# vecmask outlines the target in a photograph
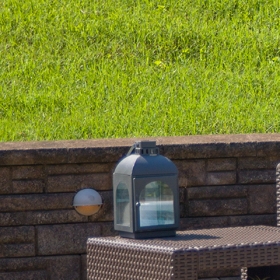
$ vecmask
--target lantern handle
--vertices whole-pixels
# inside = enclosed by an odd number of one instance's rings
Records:
[[[136,143],[134,143],[130,148],[126,156],[128,156],[132,154],[135,150],[136,146]]]

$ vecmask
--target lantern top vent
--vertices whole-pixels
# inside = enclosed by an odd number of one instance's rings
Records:
[[[156,141],[139,141],[134,144],[135,150],[135,154],[144,155],[144,156],[147,155],[154,156],[159,154],[159,149],[160,148],[156,147]]]

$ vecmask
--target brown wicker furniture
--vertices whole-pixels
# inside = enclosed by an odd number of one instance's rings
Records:
[[[280,228],[263,226],[252,226],[250,227],[222,228],[199,230],[194,230],[178,232],[176,237],[161,238],[140,240],[128,239],[117,237],[109,237],[89,238],[87,244],[88,279],[101,280],[128,280],[135,279],[152,280],[178,279],[197,280],[199,271],[218,269],[240,268],[247,267],[274,266],[274,280],[280,279]],[[247,280],[246,269],[243,269],[242,278]]]
[[[216,269],[221,269],[240,268],[241,279],[246,280],[251,276],[257,275],[261,279],[268,276],[275,280],[280,280],[280,164],[277,165],[276,170],[277,227],[256,226],[246,227],[194,230],[178,232],[176,237],[141,240],[127,239],[119,237],[109,237],[89,238],[87,244],[87,251],[88,279],[93,280],[129,280],[133,279],[152,280],[179,279],[196,280],[200,271],[206,271]]]

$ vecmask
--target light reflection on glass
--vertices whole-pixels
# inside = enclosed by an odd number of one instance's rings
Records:
[[[127,187],[126,184],[122,183],[119,183],[117,187],[116,194],[116,214],[117,224],[129,227],[130,225],[130,203],[129,192]]]
[[[167,225],[174,224],[174,202],[172,189],[166,184],[160,181],[153,181],[146,185],[144,189],[141,191],[139,199],[140,204],[139,208],[140,218],[140,226],[143,227],[150,226]]]

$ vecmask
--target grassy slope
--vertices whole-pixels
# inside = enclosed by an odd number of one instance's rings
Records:
[[[0,141],[21,140],[66,139],[142,136],[262,132],[280,132],[279,110],[280,106],[280,5],[278,0],[157,0],[107,0],[31,0],[26,2],[17,0],[1,0],[0,5]]]

